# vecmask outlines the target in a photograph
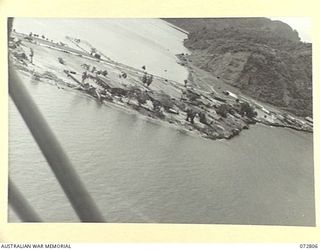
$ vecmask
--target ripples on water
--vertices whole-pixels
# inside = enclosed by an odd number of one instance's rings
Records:
[[[109,222],[149,222],[259,224],[288,225],[314,225],[313,154],[312,135],[284,129],[255,125],[232,140],[213,141],[185,135],[173,129],[152,123],[140,118],[138,114],[128,114],[98,103],[94,100],[79,93],[59,89],[41,83],[27,85],[29,89],[75,166],[92,195]],[[10,103],[10,173],[19,187],[46,221],[78,221],[47,164],[12,103]],[[15,215],[10,213],[10,221],[16,221]]]
[[[312,135],[286,129],[265,127],[256,125],[231,140],[213,141],[183,134],[174,129],[148,122],[137,114],[130,114],[99,104],[94,100],[77,92],[62,90],[43,83],[30,82],[27,78],[23,78],[30,92],[54,131],[108,222],[144,222],[241,224],[302,225],[315,225],[313,170],[313,144]],[[104,23],[101,19],[97,25],[90,25],[87,21],[63,20],[63,25],[57,26],[57,19],[48,22],[17,19],[15,24],[18,31],[29,32],[32,26],[37,32],[50,31],[46,36],[53,39],[60,39],[66,29],[78,35],[95,38],[92,43],[116,60],[138,67],[148,61],[148,68],[155,73],[174,80],[183,81],[187,75],[187,71],[175,62],[174,53],[185,52],[182,43],[185,35],[163,24],[162,20],[136,20],[129,25],[127,20]],[[42,155],[13,104],[10,100],[9,135],[9,172],[16,184],[46,222],[74,222],[78,220]],[[9,209],[9,221],[18,221],[17,216]],[[116,46],[119,43],[128,48],[125,53]],[[103,28],[109,32],[102,34],[96,31]],[[164,43],[168,47],[161,47]]]

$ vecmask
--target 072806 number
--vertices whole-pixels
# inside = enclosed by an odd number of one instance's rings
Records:
[[[311,249],[311,248],[315,249],[318,248],[318,244],[300,244],[300,248],[307,248]]]

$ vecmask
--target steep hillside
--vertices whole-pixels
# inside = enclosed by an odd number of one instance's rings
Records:
[[[227,83],[238,88],[244,93],[263,101],[275,105],[300,116],[312,116],[312,47],[310,43],[305,43],[301,42],[297,32],[288,25],[279,21],[275,21],[265,18],[226,18],[204,19],[166,19],[165,20],[190,32],[188,37],[185,41],[185,46],[193,52],[190,58],[194,64],[202,69],[212,73],[215,76]]]

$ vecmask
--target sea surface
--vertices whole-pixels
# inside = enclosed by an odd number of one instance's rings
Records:
[[[184,223],[276,225],[300,225],[315,226],[314,178],[313,159],[313,135],[288,129],[254,125],[233,139],[213,141],[181,133],[173,128],[147,120],[138,114],[126,112],[107,105],[101,105],[91,98],[75,91],[64,90],[42,82],[33,81],[21,74],[27,88],[67,153],[92,196],[108,222]],[[9,99],[9,174],[20,190],[44,220],[48,222],[79,222],[77,217],[13,103]],[[186,75],[186,70],[174,62],[174,54],[186,51],[181,44],[186,35],[174,29],[161,20],[151,19],[133,21],[132,26],[124,25],[129,20],[109,20],[112,24],[103,24],[103,19],[96,22],[107,31],[111,58],[133,66],[144,64],[170,66],[171,71],[165,72],[167,78],[182,81]],[[137,45],[129,53],[140,55],[135,59],[118,51],[115,43],[124,38],[116,38],[120,34],[126,34],[124,43]],[[19,221],[17,215],[9,208],[8,221],[13,222]],[[164,71],[162,67],[150,66],[158,75]],[[62,31],[52,24],[52,34]],[[87,35],[87,40],[98,35],[93,32]],[[36,29],[37,25],[27,27],[24,21],[25,29]],[[114,25],[118,29],[112,30],[105,28]],[[31,21],[33,23],[44,24],[41,20]],[[79,27],[85,25],[85,21],[81,20]],[[87,29],[96,29],[87,23]],[[155,58],[154,62],[149,58]]]
[[[85,19],[39,18],[15,18],[14,27],[17,32],[21,32],[27,34],[31,33],[42,35],[53,41],[66,43],[71,47],[78,48],[65,37],[67,36],[77,38],[84,42],[88,42],[104,54],[113,60],[139,69],[145,65],[147,72],[169,79],[181,82],[188,77],[188,72],[186,68],[176,63],[177,59],[175,55],[179,53],[188,53],[188,51],[183,45],[183,41],[187,35],[169,26],[165,21],[158,19],[128,19],[93,19]]]

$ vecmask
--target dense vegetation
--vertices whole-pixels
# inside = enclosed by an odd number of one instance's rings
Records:
[[[208,19],[202,18],[188,19],[180,18],[178,19],[165,19],[173,24],[189,32],[188,39],[185,40],[185,46],[192,51],[192,60],[194,64],[218,77],[220,79],[238,88],[244,93],[256,98],[262,101],[270,103],[300,116],[312,116],[312,47],[310,43],[301,42],[298,33],[286,24],[279,21],[272,21],[266,18],[220,18]]]

